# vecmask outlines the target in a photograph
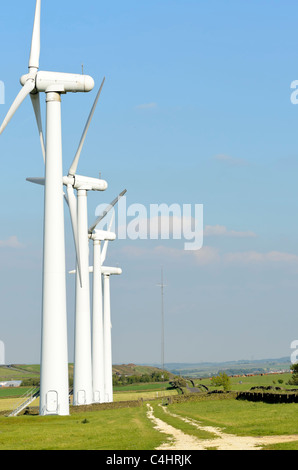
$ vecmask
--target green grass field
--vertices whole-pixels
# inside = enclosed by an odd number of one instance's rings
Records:
[[[298,434],[298,408],[297,404],[269,404],[261,402],[254,402],[230,399],[225,400],[203,401],[193,403],[192,402],[169,405],[169,410],[176,414],[183,416],[188,416],[198,420],[205,425],[216,426],[224,428],[225,432],[242,436],[247,435],[254,436],[288,434]]]
[[[17,388],[0,388],[0,399],[8,398],[19,397],[25,394],[29,389],[29,387],[21,387]]]
[[[124,401],[130,401],[142,399],[148,400],[171,396],[174,396],[178,394],[177,390],[164,390],[156,389],[158,390],[133,391],[133,390],[129,392],[120,392],[114,393],[114,400],[115,402]]]
[[[95,412],[77,413],[68,417],[40,417],[26,416],[15,418],[0,418],[0,450],[150,450],[160,445],[164,440],[164,436],[155,430],[147,418],[145,406],[141,407],[120,409],[114,410],[104,410]]]
[[[291,373],[284,373],[282,374],[273,374],[263,375],[236,377],[230,377],[232,388],[231,386],[231,390],[238,391],[248,391],[251,387],[260,386],[266,386],[283,387],[288,389],[293,388],[298,388],[297,386],[291,386],[287,385],[287,383],[291,377]],[[211,387],[211,379],[201,379],[203,380],[194,379],[194,382],[196,385],[201,384],[206,385],[211,391],[217,387]],[[279,381],[284,382],[280,384]]]
[[[157,390],[155,391],[161,390],[165,390],[169,388],[170,387],[169,383],[161,383],[156,382],[152,383],[138,383],[129,385],[121,386],[113,386],[114,392],[138,391],[144,391]]]
[[[298,434],[298,408],[297,404],[268,404],[260,402],[253,402],[229,399],[229,400],[202,401],[194,403],[185,403],[169,405],[168,407],[171,412],[184,417],[190,417],[207,426],[213,426],[221,428],[226,433],[241,436],[262,436],[289,435]],[[293,450],[298,450],[298,441],[290,444],[276,444],[270,448],[274,449],[290,448]]]
[[[10,418],[0,417],[0,450],[64,450],[153,450],[165,442],[167,437],[156,430],[146,416],[146,401],[143,406],[139,407],[88,412],[78,412],[68,417],[51,417],[23,416],[16,418]],[[261,436],[298,434],[298,407],[294,404],[283,404],[273,405],[228,399],[222,400],[191,402],[167,405],[170,412],[183,417],[190,417],[205,425],[220,427],[226,433],[235,434],[239,436]],[[193,435],[199,439],[207,439],[212,438],[212,434],[199,430],[180,420],[166,415],[156,402],[150,402],[154,409],[155,416],[187,434]],[[285,449],[298,450],[298,442],[272,445],[271,449]]]
[[[115,387],[114,394],[115,402],[144,399],[143,405],[136,407],[82,412],[78,410],[67,417],[56,417],[22,416],[15,418],[0,417],[0,450],[54,450],[153,450],[166,441],[167,437],[156,430],[146,415],[146,400],[150,400],[155,416],[172,426],[199,439],[208,439],[213,436],[208,432],[200,430],[164,412],[160,406],[163,396],[177,395],[177,390],[167,390],[168,384],[154,383],[150,384],[138,384],[122,387]],[[221,428],[226,433],[243,436],[298,435],[298,404],[269,404],[258,402],[239,401],[234,399],[212,399],[169,404],[166,409],[179,416],[195,419],[203,425]],[[287,384],[290,374],[232,378],[232,390],[248,390],[254,386],[278,386],[290,388]],[[11,410],[19,400],[18,395],[24,394],[24,389],[0,389],[0,410]],[[298,442],[271,445],[270,449],[298,450]],[[211,390],[209,378],[201,381],[195,379],[195,384],[204,383]],[[31,369],[26,373],[34,375],[39,372]],[[32,406],[38,406],[37,400]],[[281,385],[278,380],[284,381]]]
[[[157,390],[144,390],[120,392],[114,392],[114,403],[120,402],[137,401],[141,399],[146,400],[151,400],[164,397],[173,396],[178,394],[176,390],[162,390],[158,388]],[[11,411],[17,407],[20,403],[20,397],[24,394],[27,389],[22,389],[19,388],[15,389],[0,389],[0,412]],[[29,406],[35,407],[39,407],[39,399],[37,399]]]

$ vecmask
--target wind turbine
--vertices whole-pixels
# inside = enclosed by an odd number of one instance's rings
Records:
[[[107,207],[89,228],[89,237],[93,242],[93,266],[89,268],[89,272],[93,274],[93,293],[92,316],[92,367],[93,389],[93,403],[103,403],[113,400],[108,397],[112,397],[112,372],[111,349],[111,330],[110,309],[107,307],[111,300],[105,303],[105,310],[103,303],[103,292],[102,279],[104,275],[121,275],[123,271],[119,268],[113,268],[102,266],[105,260],[108,246],[108,241],[113,241],[116,237],[115,233],[111,232],[114,214],[112,217],[107,231],[101,230],[96,230],[97,225],[103,220],[110,211],[125,194],[128,190],[123,190]],[[104,310],[109,318],[107,321],[103,321]],[[71,274],[77,274],[77,269],[69,272]],[[107,393],[105,383],[110,383]],[[101,250],[101,243],[105,241],[102,253]],[[110,298],[109,292],[106,299]],[[107,339],[104,338],[107,334]]]
[[[94,267],[90,267],[89,271],[93,274],[93,284],[95,289],[93,293],[93,310],[93,345],[92,349],[93,369],[93,403],[102,403],[113,402],[112,364],[111,317],[110,288],[110,275],[122,275],[122,269],[118,267],[113,267],[101,266],[100,269],[94,271]],[[98,235],[98,241],[107,240],[112,241],[114,234],[105,232],[105,235]],[[77,270],[72,270],[69,274],[75,274]],[[99,253],[99,243],[95,244]]]
[[[93,400],[92,383],[92,363],[91,340],[91,321],[90,298],[89,261],[89,243],[88,228],[87,195],[87,191],[103,191],[107,189],[108,185],[104,180],[83,176],[76,174],[78,165],[83,147],[105,80],[104,78],[96,97],[83,132],[76,154],[67,175],[63,177],[63,183],[66,187],[67,194],[65,198],[69,208],[76,251],[77,267],[76,285],[75,320],[74,364],[73,403],[75,406],[91,404]],[[27,178],[27,181],[42,185],[44,185],[44,178]],[[77,198],[75,197],[74,190],[77,190]]]
[[[105,367],[104,371],[105,381],[105,402],[113,402],[113,390],[112,367],[112,342],[111,331],[112,327],[111,320],[111,312],[110,289],[110,275],[118,275],[122,274],[122,270],[119,268],[107,268],[103,267],[103,279],[104,301],[104,363]]]
[[[118,275],[122,274],[122,270],[119,268],[104,267],[103,264],[105,262],[107,251],[109,241],[107,239],[104,244],[101,262],[102,262],[103,287],[104,297],[104,304],[103,308],[104,312],[104,382],[105,398],[105,402],[113,402],[113,388],[112,365],[112,339],[111,332],[112,328],[111,319],[111,310],[110,287],[110,275]],[[109,229],[110,229],[113,220],[112,218]]]
[[[94,403],[105,403],[105,371],[106,367],[104,359],[105,358],[104,347],[104,330],[103,307],[102,276],[101,253],[101,243],[107,240],[111,241],[115,240],[116,236],[114,233],[99,230],[95,230],[92,234],[94,259],[93,266],[93,301],[92,324],[92,368],[93,390],[93,399]]]
[[[107,183],[100,179],[83,177],[76,175],[78,165],[83,146],[94,112],[104,84],[104,79],[95,100],[84,130],[74,159],[68,173],[67,182],[67,188],[68,200],[71,201],[70,212],[74,235],[77,231],[75,238],[77,244],[77,248],[79,261],[76,278],[76,304],[74,366],[73,403],[75,406],[93,403],[92,372],[92,358],[91,325],[90,290],[89,269],[89,248],[88,225],[87,196],[87,191],[102,191],[107,189]],[[74,188],[77,192],[77,200],[74,196]]]
[[[92,320],[92,354],[93,400],[95,403],[109,401],[106,397],[105,384],[106,383],[107,369],[112,365],[105,362],[106,355],[104,347],[108,346],[105,337],[107,329],[105,329],[106,322],[104,321],[103,312],[108,310],[103,308],[103,299],[102,276],[110,272],[102,266],[105,260],[107,250],[108,242],[115,240],[116,235],[111,232],[114,214],[113,214],[107,231],[99,230],[95,229],[100,222],[124,195],[128,190],[124,190],[106,209],[96,220],[94,224],[89,229],[89,235],[93,242],[93,268],[90,268],[90,272],[93,272],[93,297]],[[114,274],[122,274],[121,270],[116,268]],[[104,240],[105,244],[101,253],[101,245]]]
[[[30,95],[34,109],[45,161],[44,223],[43,273],[41,351],[40,394],[40,415],[47,415],[52,414],[69,415],[68,357],[67,344],[67,327],[65,259],[64,224],[63,191],[62,186],[62,141],[61,118],[61,95],[66,93],[89,92],[94,88],[94,81],[92,77],[84,75],[55,72],[39,71],[40,47],[40,32],[41,0],[37,0],[29,61],[29,73],[22,76],[20,80],[22,88],[8,112],[0,128],[0,135],[2,133],[25,98]],[[40,97],[41,92],[46,93],[46,144],[44,147],[44,138],[41,124]]]

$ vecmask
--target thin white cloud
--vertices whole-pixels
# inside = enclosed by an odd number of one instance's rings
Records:
[[[247,251],[249,252],[228,253],[224,255],[224,260],[229,263],[252,264],[256,265],[257,264],[281,263],[292,264],[298,264],[298,255],[290,253],[285,252],[273,251],[265,253],[253,251]]]
[[[228,237],[245,238],[249,238],[256,237],[256,234],[252,231],[244,231],[228,230],[227,227],[221,225],[217,225],[211,226],[212,225],[207,225],[204,230],[204,236],[223,236]]]
[[[122,248],[121,251],[124,254],[130,257],[138,258],[143,257],[152,259],[155,255],[159,260],[161,257],[165,257],[169,259],[186,259],[187,256],[190,261],[195,260],[196,264],[202,265],[207,265],[215,263],[220,261],[220,255],[217,249],[209,246],[203,246],[200,250],[190,251],[186,251],[182,248],[176,248],[169,246],[161,245],[153,247],[145,247],[127,246]]]
[[[292,265],[298,265],[298,255],[291,253],[277,251],[263,252],[252,251],[220,253],[218,250],[212,247],[205,246],[200,250],[194,253],[196,262],[199,264],[208,264],[219,263],[230,266],[234,265],[261,266]]]
[[[0,248],[20,248],[24,246],[19,242],[17,236],[12,236],[7,240],[0,240]]]
[[[231,166],[243,166],[247,165],[247,161],[244,159],[236,157],[234,157],[224,154],[219,154],[213,157],[217,161],[219,161]]]
[[[153,247],[139,247],[133,246],[121,248],[122,253],[132,257],[142,258],[163,257],[170,259],[182,259],[186,260],[187,255],[188,261],[193,262],[199,266],[211,266],[215,265],[230,266],[247,266],[256,267],[258,266],[271,267],[284,265],[289,266],[298,266],[298,255],[291,253],[278,251],[262,252],[253,251],[237,252],[232,252],[222,253],[215,247],[204,245],[201,249],[192,251],[186,251],[182,248],[175,248],[170,246],[161,245]]]
[[[141,104],[136,106],[136,109],[143,110],[147,110],[157,108],[157,103],[153,102],[149,103],[147,103]]]
[[[217,263],[219,262],[221,258],[219,253],[217,249],[213,247],[207,246],[203,246],[201,249],[193,252],[195,259],[196,263],[202,266],[210,265],[211,264]]]

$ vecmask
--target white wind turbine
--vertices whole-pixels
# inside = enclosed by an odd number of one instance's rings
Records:
[[[98,92],[93,105],[86,124],[76,153],[67,176],[63,177],[63,184],[66,186],[67,194],[65,198],[69,208],[76,251],[77,264],[76,289],[74,360],[73,404],[76,406],[80,405],[91,404],[93,400],[92,383],[91,321],[90,296],[89,263],[89,245],[88,226],[87,191],[103,191],[107,189],[107,184],[104,180],[78,175],[76,173],[83,146],[102,90],[105,79],[104,79]],[[44,178],[27,178],[27,181],[42,185],[44,185]],[[74,190],[77,190],[77,198],[75,197]]]
[[[93,403],[102,403],[112,401],[113,392],[112,387],[112,367],[111,332],[110,305],[110,295],[108,287],[109,279],[106,280],[106,299],[103,305],[103,290],[102,281],[104,276],[117,275],[123,274],[121,268],[112,268],[103,266],[106,257],[108,242],[115,240],[116,236],[111,230],[113,222],[113,214],[107,231],[101,230],[96,230],[97,225],[105,218],[108,213],[125,194],[128,190],[124,190],[114,201],[109,204],[104,212],[100,215],[89,229],[89,236],[93,241],[93,266],[89,268],[89,272],[93,273],[93,293],[92,316],[92,367],[93,389]],[[101,243],[105,241],[102,253],[101,250]],[[78,270],[72,270],[69,274],[75,274]],[[104,311],[107,318],[107,320],[104,319]]]
[[[94,257],[96,257],[95,268],[90,266],[90,270],[93,274],[93,312],[92,335],[92,366],[93,388],[93,403],[102,403],[113,402],[112,358],[111,317],[110,286],[110,275],[122,275],[122,269],[117,267],[97,266],[101,260],[100,255],[100,244],[104,239],[105,242],[114,240],[116,235],[111,232],[97,231],[93,238],[94,244]],[[75,270],[69,272],[74,275]]]
[[[105,401],[106,402],[113,402],[113,389],[112,366],[112,340],[111,331],[112,327],[111,320],[111,312],[110,289],[110,275],[118,275],[122,274],[122,270],[118,268],[103,267],[102,266],[103,279],[104,301],[104,368],[105,366],[104,373]]]
[[[107,208],[97,219],[93,225],[89,228],[89,235],[93,242],[93,265],[90,269],[93,274],[93,297],[92,320],[92,361],[93,383],[93,401],[97,403],[109,402],[111,397],[110,376],[109,370],[113,368],[109,354],[111,357],[111,329],[106,327],[107,323],[106,316],[108,313],[108,303],[105,295],[103,295],[102,279],[107,273],[114,274],[121,274],[122,272],[118,267],[112,272],[111,268],[107,268],[102,266],[105,261],[108,245],[108,241],[114,241],[116,236],[111,230],[114,218],[113,214],[107,231],[95,229],[100,222],[116,204],[120,198],[126,194],[127,190],[124,190]],[[101,245],[104,240],[105,244],[101,252]],[[108,392],[105,384],[109,383]],[[108,320],[108,325],[110,325],[110,320]]]
[[[89,76],[57,72],[39,71],[41,0],[37,0],[36,5],[30,56],[29,61],[29,73],[22,76],[20,80],[22,88],[8,112],[0,128],[0,135],[2,133],[25,98],[30,95],[35,112],[45,164],[44,238],[43,261],[43,285],[41,347],[40,396],[40,415],[56,414],[61,415],[69,415],[68,363],[67,340],[66,285],[65,270],[64,216],[62,182],[62,141],[61,118],[61,95],[66,93],[89,92],[94,88],[94,80]],[[40,100],[39,93],[46,93],[46,145],[45,147],[41,121]]]
[[[105,80],[104,78],[95,100],[80,141],[77,152],[68,173],[67,182],[67,192],[74,235],[78,253],[79,263],[77,267],[76,286],[76,304],[74,366],[73,403],[76,407],[78,405],[91,404],[93,401],[92,372],[92,358],[91,325],[90,290],[89,269],[89,245],[88,226],[87,191],[102,191],[107,189],[107,183],[100,179],[86,177],[82,177],[76,174],[77,169],[84,142]],[[77,200],[74,195],[74,188],[77,192]]]
[[[102,277],[101,252],[101,243],[108,240],[111,241],[115,240],[116,236],[114,233],[99,230],[95,230],[92,234],[94,259],[93,272],[93,300],[92,323],[92,368],[93,390],[93,403],[105,403],[105,373],[106,367],[104,349],[104,329],[103,306]]]

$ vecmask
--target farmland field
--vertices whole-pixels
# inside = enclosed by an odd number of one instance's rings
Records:
[[[282,443],[270,445],[272,449],[287,449],[298,450],[298,409],[296,404],[272,405],[227,399],[221,399],[173,404],[161,407],[161,401],[156,400],[147,405],[146,401],[139,407],[72,413],[69,417],[50,417],[22,416],[15,418],[0,417],[0,450],[44,449],[105,450],[153,450],[159,448],[171,449],[172,445],[169,441],[170,433],[160,432],[147,417],[147,406],[151,406],[156,418],[184,436],[195,439],[199,446],[201,442],[208,441],[208,448],[217,448],[212,443],[216,436],[212,433],[213,428],[232,436],[236,440],[251,437],[257,439],[261,436],[292,438],[292,442],[282,442],[281,438],[276,439]],[[194,427],[192,423],[186,423],[180,418],[188,418],[201,425],[201,429]]]
[[[145,407],[105,410],[99,412],[77,413],[68,417],[37,417],[29,416],[14,418],[0,418],[0,450],[73,450],[142,450],[153,449],[161,444],[164,438],[152,426],[146,416]]]
[[[118,392],[114,393],[114,402],[132,401],[136,401],[141,399],[145,400],[149,400],[169,396],[177,395],[177,390],[164,390],[156,389],[158,390],[132,391],[122,392]],[[4,389],[0,391],[0,411],[11,411],[15,408],[20,404],[20,394],[19,389]],[[39,406],[39,400],[37,399],[29,406],[34,407]],[[15,397],[12,396],[15,395]]]
[[[195,403],[181,403],[168,406],[168,410],[172,413],[181,417],[187,417],[199,422],[202,425],[209,428],[214,427],[221,429],[224,433],[241,437],[246,436],[258,437],[261,436],[290,436],[295,435],[295,440],[290,443],[275,444],[270,446],[273,449],[282,449],[290,448],[293,450],[298,450],[298,409],[297,404],[268,404],[260,402],[256,403],[247,401],[229,400],[206,401],[208,400]]]
[[[118,450],[138,450],[171,449],[177,436],[176,448],[186,448],[189,439],[191,448],[220,449],[224,442],[224,436],[231,440],[230,446],[246,445],[252,440],[264,449],[298,450],[298,404],[268,404],[261,402],[249,402],[223,396],[201,396],[200,400],[196,399],[170,403],[162,397],[178,397],[178,390],[169,389],[169,383],[145,383],[114,387],[115,409],[72,410],[69,417],[55,417],[21,416],[14,418],[0,417],[0,450],[35,449]],[[291,374],[270,375],[231,378],[232,390],[243,391],[256,386],[278,386],[282,388],[290,388],[287,384]],[[20,400],[19,396],[27,389],[0,389],[0,410],[12,410]],[[204,384],[212,391],[209,379],[194,379],[194,385]],[[129,407],[125,404],[118,408],[118,404],[134,400],[138,406]],[[33,369],[26,372],[34,377],[39,371]],[[30,406],[38,407],[38,399]],[[149,419],[148,409],[152,413]],[[157,421],[162,429],[156,426]],[[184,443],[180,439],[187,439]]]
[[[113,388],[115,392],[138,391],[142,391],[147,390],[145,391],[154,390],[165,390],[170,387],[169,386],[169,382],[165,383],[153,382],[155,383],[137,383],[129,385],[119,386],[114,386]]]
[[[158,390],[133,391],[133,390],[129,392],[118,392],[114,394],[114,400],[115,402],[122,401],[128,401],[141,399],[152,399],[177,395],[178,392],[175,390],[164,390],[156,389]]]
[[[297,386],[286,385],[291,377],[291,373],[282,373],[280,374],[257,375],[251,376],[231,377],[231,390],[236,391],[248,391],[251,387],[262,386],[268,386],[292,388],[298,388]],[[212,390],[217,387],[212,387],[211,383],[211,379],[204,379],[200,380],[198,379],[194,379],[195,386],[196,385],[202,384],[207,386],[210,390]]]

